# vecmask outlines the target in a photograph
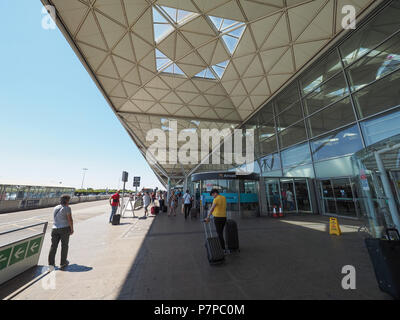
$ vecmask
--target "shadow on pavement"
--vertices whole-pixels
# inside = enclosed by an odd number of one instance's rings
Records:
[[[248,219],[237,219],[241,251],[227,256],[225,263],[218,266],[209,266],[206,256],[204,231],[199,220],[184,220],[183,216],[169,217],[161,213],[155,219],[126,277],[124,284],[119,292],[118,299],[159,299],[163,300],[176,299],[302,299],[386,299],[390,298],[379,290],[371,263],[362,238],[357,232],[343,233],[340,237],[329,235],[326,228],[329,222],[329,217],[313,216],[288,216],[283,219],[262,218]],[[344,290],[341,285],[344,276],[341,272],[344,265],[353,265],[357,272],[357,290]],[[345,225],[353,225],[353,221],[343,220]]]
[[[61,271],[68,272],[87,272],[92,270],[94,268],[82,265],[74,264],[70,264],[64,269],[60,269]]]

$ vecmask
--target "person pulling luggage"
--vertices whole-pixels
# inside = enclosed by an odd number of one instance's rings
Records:
[[[214,217],[214,222],[217,234],[220,241],[221,246],[225,254],[228,254],[230,251],[225,249],[224,233],[224,229],[226,222],[227,218],[226,211],[226,199],[224,196],[220,195],[218,189],[212,189],[210,194],[214,199],[210,210],[207,216],[204,221],[209,224],[211,215],[215,216]]]
[[[109,198],[109,202],[112,209],[111,212],[109,219],[109,223],[112,223],[113,217],[117,212],[119,206],[120,208],[120,190],[117,190],[115,194],[114,194]]]
[[[192,197],[190,194],[189,190],[186,190],[186,192],[183,196],[183,206],[185,218],[185,221],[189,215],[191,209]]]

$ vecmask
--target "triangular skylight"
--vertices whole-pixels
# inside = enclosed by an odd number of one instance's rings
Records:
[[[185,75],[183,71],[174,63],[173,63],[163,70],[162,71],[162,72],[174,74],[181,75],[185,76],[183,75]]]
[[[227,60],[225,61],[214,65],[209,68],[206,68],[197,74],[196,73],[195,77],[199,77],[207,79],[217,79],[217,77],[221,79],[226,68],[228,64],[229,60]]]
[[[220,79],[222,78],[223,74],[224,73],[229,61],[230,60],[226,60],[226,61],[216,64],[211,67]]]
[[[164,38],[174,30],[174,24],[177,25],[184,23],[199,15],[196,13],[187,11],[158,5],[153,7],[153,15],[154,35],[154,39],[157,43]]]
[[[172,22],[176,24],[180,24],[184,22],[190,18],[190,17],[193,18],[199,15],[195,13],[179,9],[172,8],[164,6],[158,5],[157,7],[159,8],[161,12],[162,12],[169,17]]]
[[[157,43],[158,42],[165,37],[174,30],[173,26],[169,23],[159,11],[154,6],[153,8],[153,17],[154,35],[154,39]]]
[[[160,71],[167,65],[171,63],[172,61],[167,57],[160,51],[157,49],[155,49],[156,58],[156,62],[157,70]]]
[[[154,38],[156,43],[158,43],[174,31],[180,25],[185,23],[200,15],[197,13],[183,10],[159,5],[153,5],[153,12]],[[217,32],[225,44],[231,55],[234,51],[246,27],[245,23],[238,21],[212,16],[207,16],[215,27]],[[164,72],[182,75],[185,73],[170,59],[157,49],[156,50],[156,64],[158,72]],[[194,76],[209,79],[221,79],[230,60],[225,61],[206,68]]]
[[[242,22],[213,16],[208,16],[214,25],[218,32],[222,34],[222,38],[226,45],[232,55],[243,33],[246,25]]]
[[[207,79],[216,79],[216,78],[212,71],[208,68],[207,68],[203,70],[202,71],[195,75],[195,77],[199,77]]]
[[[155,49],[156,63],[157,71],[163,72],[165,73],[169,73],[181,75],[185,75],[183,71],[174,63],[166,56],[160,51],[157,49]]]

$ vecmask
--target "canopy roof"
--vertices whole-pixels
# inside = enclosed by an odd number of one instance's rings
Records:
[[[146,142],[147,131],[152,128],[160,128],[169,133],[168,120],[177,120],[179,129],[198,130],[202,128],[234,128],[241,124],[278,91],[304,66],[332,42],[341,30],[342,5],[354,5],[358,15],[376,1],[370,0],[155,0],[42,0],[43,4],[56,6],[59,26],[116,114],[143,154],[152,142]],[[179,179],[193,169],[196,165],[151,164],[151,168],[165,185],[167,177]]]

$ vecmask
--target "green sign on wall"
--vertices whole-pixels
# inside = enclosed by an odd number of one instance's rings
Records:
[[[8,263],[12,248],[10,248],[0,251],[0,270],[1,270],[7,267]]]
[[[25,242],[14,246],[11,256],[11,259],[9,265],[12,265],[24,259],[28,244],[28,242]]]
[[[39,251],[42,238],[43,237],[39,237],[39,238],[34,239],[30,241],[28,247],[28,251],[26,257],[29,257],[38,253]]]
[[[6,249],[0,249],[0,270],[4,269],[9,266],[13,265],[27,258],[31,257],[35,255],[40,254],[40,250],[43,239],[43,234],[31,240],[27,240],[24,242],[17,243],[17,244]]]

